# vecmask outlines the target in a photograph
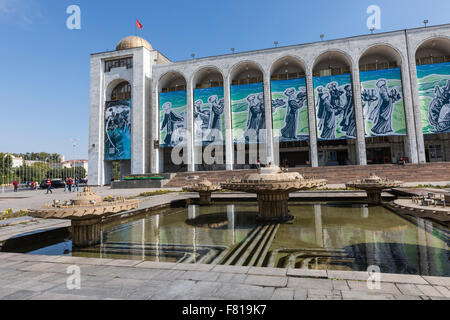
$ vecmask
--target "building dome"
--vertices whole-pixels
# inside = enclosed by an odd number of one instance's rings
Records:
[[[153,51],[152,47],[148,41],[140,37],[136,36],[130,36],[121,40],[118,44],[116,48],[116,50],[124,50],[133,48],[144,47],[151,51]]]

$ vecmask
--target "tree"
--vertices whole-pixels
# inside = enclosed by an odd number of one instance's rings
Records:
[[[0,178],[1,184],[5,184],[10,183],[9,178],[10,178],[12,174],[12,170],[13,162],[11,155],[3,153],[0,152]]]

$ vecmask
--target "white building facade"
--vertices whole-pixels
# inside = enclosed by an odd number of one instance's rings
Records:
[[[121,176],[183,171],[231,170],[249,168],[257,161],[265,162],[276,161],[288,167],[386,164],[401,161],[416,163],[450,160],[450,25],[437,26],[353,37],[349,38],[195,59],[173,63],[156,50],[145,40],[137,37],[128,37],[121,41],[115,51],[91,55],[89,166],[89,182],[93,185],[110,184],[114,160],[120,164]],[[264,141],[264,159],[249,157],[252,143],[246,134],[251,131]],[[212,144],[222,145],[215,151],[216,163],[205,163],[202,154]],[[173,154],[179,141],[182,146],[183,164],[174,163]],[[220,140],[210,132],[221,132]],[[206,132],[197,139],[198,129]]]

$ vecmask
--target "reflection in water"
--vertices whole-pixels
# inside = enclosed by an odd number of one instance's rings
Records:
[[[321,269],[356,270],[365,271],[369,265],[378,265],[383,272],[430,275],[450,276],[449,251],[449,230],[419,218],[409,221],[382,207],[347,203],[322,204],[291,203],[290,208],[291,214],[295,216],[294,221],[284,224],[258,224],[256,219],[257,209],[255,203],[240,203],[238,204],[222,204],[206,207],[190,206],[185,209],[169,209],[157,215],[111,223],[104,226],[102,241],[100,245],[82,249],[74,249],[72,255],[79,256],[193,263],[205,263]],[[67,242],[33,251],[32,253],[62,254],[62,248]]]

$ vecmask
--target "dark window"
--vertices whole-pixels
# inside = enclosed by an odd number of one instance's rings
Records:
[[[110,72],[112,68],[125,67],[130,70],[133,66],[132,63],[132,58],[120,58],[122,59],[117,59],[113,60],[105,61],[105,72]]]
[[[416,65],[420,65],[433,64],[443,63],[450,62],[450,56],[441,56],[433,57],[435,56],[431,56],[427,57],[424,57],[416,59]]]
[[[131,99],[131,86],[128,82],[124,81],[126,82],[122,82],[113,89],[111,96],[111,101],[113,101]]]

